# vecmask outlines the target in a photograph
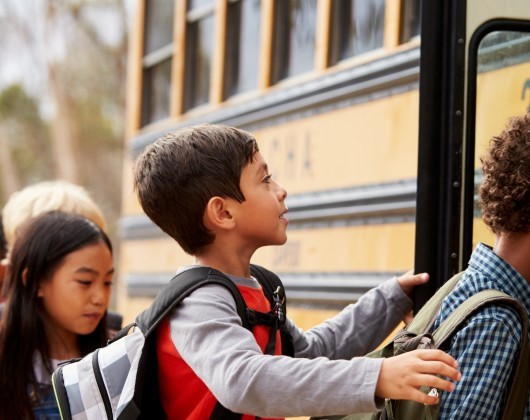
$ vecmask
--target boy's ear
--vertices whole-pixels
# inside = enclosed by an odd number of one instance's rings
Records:
[[[211,230],[222,229],[230,229],[234,224],[235,220],[230,208],[229,200],[216,196],[209,200],[206,206],[204,216],[204,222],[206,227]]]

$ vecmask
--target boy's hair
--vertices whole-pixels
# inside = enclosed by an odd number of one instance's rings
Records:
[[[50,211],[57,210],[81,215],[91,220],[99,227],[103,230],[107,230],[105,220],[100,210],[83,187],[64,181],[59,180],[57,181],[46,181],[30,185],[17,192],[13,193],[9,198],[2,211],[2,218],[4,227],[4,231],[8,252],[13,246],[17,229],[25,221],[42,213]]]
[[[253,158],[258,149],[257,141],[250,133],[233,127],[205,124],[169,132],[152,144],[147,147],[137,160],[134,171],[134,188],[144,211],[151,220],[165,232],[177,241],[184,251],[192,255],[205,246],[213,242],[215,235],[204,226],[203,217],[205,208],[209,200],[215,196],[234,199],[242,203],[245,199],[240,189],[240,178],[242,170]]]
[[[479,201],[484,221],[494,233],[507,232],[527,232],[530,226],[530,113],[525,115],[511,118],[505,130],[491,140],[487,155],[481,158],[484,178],[479,188]]]

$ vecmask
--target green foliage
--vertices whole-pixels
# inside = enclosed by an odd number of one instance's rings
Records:
[[[35,66],[29,67],[24,65],[27,61],[21,60],[20,80],[35,79],[35,75],[43,81],[40,87],[33,86],[32,91],[40,89],[37,97],[29,95],[21,83],[0,88],[0,135],[5,137],[3,154],[7,153],[13,165],[9,178],[16,179],[14,187],[19,188],[35,182],[62,177],[58,162],[70,161],[76,169],[78,179],[66,179],[83,185],[101,207],[112,230],[120,212],[125,99],[126,59],[128,42],[124,0],[85,0],[45,2],[42,6],[20,13],[21,8],[15,7],[18,0],[7,0],[0,20],[9,25],[11,31],[0,47],[2,54],[19,49]],[[13,188],[13,182],[8,186],[0,171],[0,188]],[[7,198],[0,194],[0,205]],[[109,29],[115,35],[107,37]],[[17,57],[10,56],[11,60],[16,62]]]
[[[50,135],[48,125],[41,117],[37,100],[28,94],[20,84],[13,84],[0,91],[0,124],[8,149],[1,152],[7,153],[13,162],[16,169],[16,175],[23,185],[47,178],[52,177],[50,146]]]

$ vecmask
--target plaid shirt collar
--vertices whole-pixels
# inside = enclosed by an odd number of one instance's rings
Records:
[[[494,289],[502,291],[515,298],[520,300],[530,314],[530,284],[517,270],[495,253],[493,252],[492,248],[482,243],[479,243],[472,255],[469,262],[469,267],[463,279],[462,287],[471,287],[472,294],[485,289]],[[472,278],[474,285],[469,284]]]
[[[481,291],[489,289],[500,290],[517,299],[525,306],[530,319],[530,285],[523,276],[519,273],[509,264],[499,256],[493,252],[492,248],[480,242],[473,252],[467,269],[454,289],[444,300],[431,330],[432,331],[437,328],[446,317],[455,310],[455,308],[471,296]]]

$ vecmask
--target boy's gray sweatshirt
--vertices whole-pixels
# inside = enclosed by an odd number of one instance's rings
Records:
[[[383,360],[359,357],[372,350],[388,336],[411,307],[412,303],[394,278],[367,293],[355,304],[349,305],[336,316],[305,332],[298,328],[288,318],[287,326],[294,339],[295,357],[264,355],[258,346],[252,333],[243,327],[232,296],[223,286],[209,285],[196,290],[175,309],[170,318],[171,338],[177,350],[185,361],[225,407],[236,413],[245,413],[263,417],[312,416],[376,411],[383,402],[375,397],[375,390],[381,366]],[[260,287],[256,280],[230,276],[234,283],[250,287]]]

